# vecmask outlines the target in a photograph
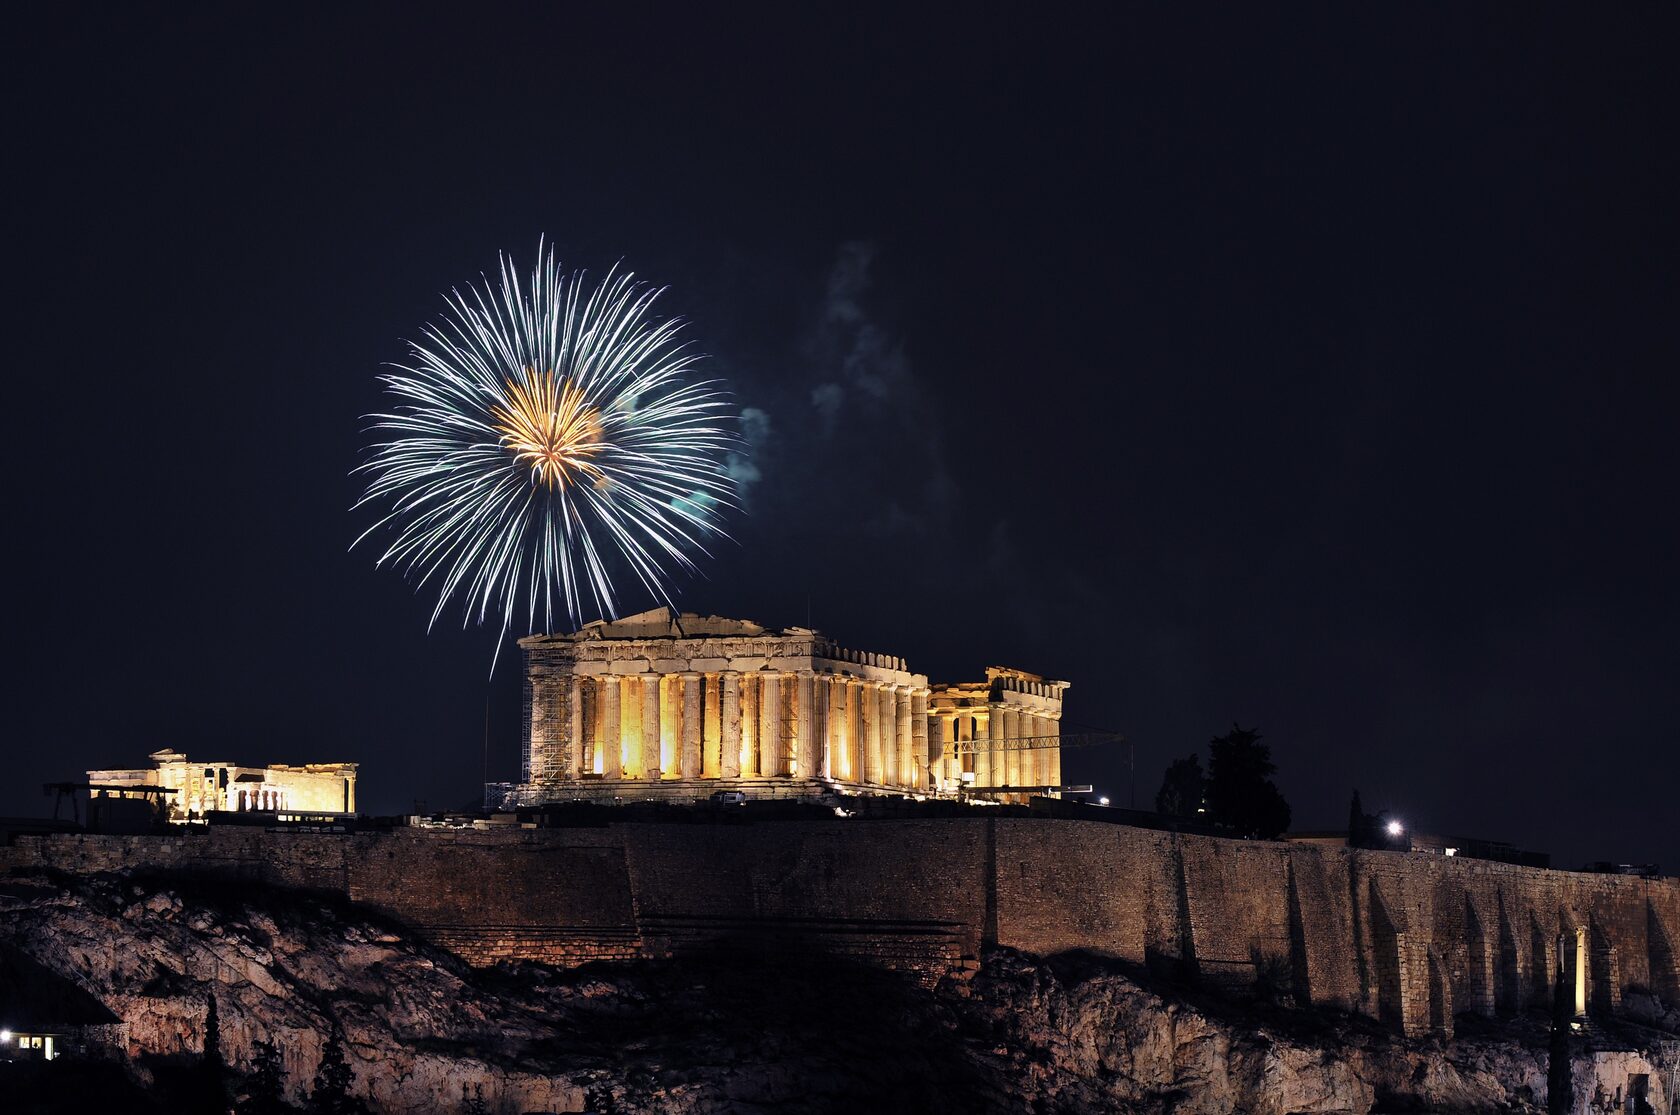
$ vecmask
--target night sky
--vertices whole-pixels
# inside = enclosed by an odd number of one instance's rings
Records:
[[[1509,840],[1571,866],[1596,858],[1680,865],[1680,616],[1676,425],[1680,363],[1680,106],[1675,9],[1628,8],[1571,21],[1519,6],[1151,10],[1058,20],[973,4],[959,17],[859,9],[639,7],[293,9],[87,10],[36,4],[6,41],[9,567],[5,815],[50,809],[38,786],[170,746],[210,760],[362,762],[364,809],[459,806],[479,796],[488,704],[490,777],[516,777],[518,673],[507,658],[488,682],[495,632],[426,626],[431,600],[348,545],[369,519],[350,510],[381,366],[505,249],[528,268],[544,235],[571,266],[624,265],[661,285],[743,407],[759,474],[704,578],[679,585],[683,608],[817,628],[947,681],[1010,664],[1072,681],[1065,723],[1118,730],[1136,743],[1138,804],[1152,801],[1164,765],[1240,722],[1267,737],[1299,828],[1344,826],[1351,791],[1426,830]],[[1127,800],[1125,750],[1070,752],[1065,774]]]

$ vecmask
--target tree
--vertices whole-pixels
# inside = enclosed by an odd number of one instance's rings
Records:
[[[1193,819],[1203,807],[1206,781],[1199,759],[1195,754],[1172,762],[1166,771],[1163,783],[1155,798],[1157,812],[1164,815]]]
[[[1375,819],[1363,811],[1360,792],[1355,788],[1350,805],[1347,839],[1348,848],[1372,848],[1375,832]]]
[[[309,1101],[309,1111],[314,1115],[365,1115],[367,1110],[362,1101],[349,1093],[354,1076],[343,1054],[341,1036],[336,1030],[324,1045]]]
[[[226,1081],[226,1069],[220,1047],[218,1003],[215,994],[210,994],[204,1024],[205,1030],[201,1057],[195,1071],[190,1074],[188,1083],[189,1095],[184,1106],[187,1110],[224,1115],[229,1109]]]
[[[1573,1107],[1573,1095],[1571,1069],[1570,1035],[1573,1016],[1571,991],[1563,961],[1565,942],[1560,937],[1555,975],[1549,1046],[1547,1090],[1547,1110],[1550,1115],[1569,1115]]]
[[[1206,787],[1207,812],[1210,819],[1251,837],[1276,838],[1290,826],[1291,809],[1270,778],[1276,769],[1270,758],[1270,748],[1260,743],[1260,733],[1234,724],[1231,732],[1210,741],[1210,759]]]
[[[282,1115],[290,1109],[284,1100],[283,1064],[277,1045],[269,1041],[259,1041],[255,1044],[253,1057],[254,1071],[247,1084],[247,1096],[238,1109],[239,1115]]]

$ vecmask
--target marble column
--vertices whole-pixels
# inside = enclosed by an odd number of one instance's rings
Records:
[[[530,783],[546,780],[550,745],[545,708],[548,702],[546,678],[533,673],[528,676],[524,685],[525,715],[524,745],[522,759],[523,781]]]
[[[713,673],[703,675],[702,686],[702,719],[701,740],[702,756],[701,777],[706,778],[715,778],[719,776],[721,765],[721,710],[720,675]]]
[[[894,723],[894,717],[897,707],[892,699],[892,687],[888,685],[872,685],[869,692],[875,700],[875,734],[879,735],[880,768],[875,774],[875,780],[883,786],[891,786],[899,780],[895,775],[899,766],[899,730]]]
[[[594,773],[594,757],[598,750],[598,741],[600,713],[600,679],[593,677],[579,678],[581,690],[581,749],[578,756],[578,776]]]
[[[907,685],[898,685],[893,688],[894,718],[898,744],[898,766],[896,774],[896,783],[907,790],[916,786],[916,767],[915,742],[912,730],[911,687]]]
[[[777,776],[785,777],[790,775],[798,765],[800,691],[797,674],[784,672],[777,675],[775,680],[779,698],[777,708],[777,752],[778,760],[774,771]]]
[[[655,672],[639,675],[641,704],[640,743],[642,756],[641,777],[654,782],[662,777],[660,751],[661,735],[660,694],[662,677]]]
[[[882,779],[882,747],[879,692],[878,684],[866,681],[859,686],[862,719],[864,752],[862,781],[872,784],[879,784]]]
[[[1031,752],[1018,750],[1024,745],[1023,736],[1030,734],[1023,730],[1021,714],[1016,710],[1005,705],[999,707],[997,714],[1002,722],[1000,737],[1006,745],[1017,749],[1009,753],[1017,756],[1019,764],[1030,762]]]
[[[928,775],[930,760],[928,752],[928,723],[927,706],[929,691],[921,687],[911,691],[911,722],[912,750],[914,765],[913,786],[925,789],[931,784]]]
[[[1055,745],[1049,748],[1043,753],[1045,758],[1045,771],[1044,780],[1047,785],[1059,787],[1062,782],[1061,761],[1059,739],[1059,717],[1048,720],[1050,733],[1057,737]]]
[[[946,781],[948,788],[955,785],[960,764],[955,754],[956,724],[954,716],[942,714],[936,717],[935,724],[938,734],[936,745],[939,755],[939,768],[942,778]]]
[[[686,672],[680,675],[682,700],[679,772],[683,779],[696,779],[701,776],[702,766],[701,737],[702,733],[701,678],[700,673]]]
[[[839,744],[839,776],[854,783],[861,777],[861,766],[856,742],[859,735],[857,688],[855,680],[848,677],[843,677],[838,680],[837,695],[841,710]]]
[[[1047,753],[1044,747],[1048,737],[1053,734],[1053,727],[1051,722],[1046,716],[1034,715],[1031,720],[1031,732],[1034,737],[1035,749],[1032,754],[1035,760],[1040,760]],[[1026,772],[1024,767],[1024,777]]]
[[[1023,735],[1031,736],[1027,751],[1018,749],[1012,753],[1014,760],[1011,765],[1012,784],[1022,787],[1031,783],[1032,764],[1043,734],[1042,727],[1037,717],[1030,717]]]
[[[758,751],[759,711],[760,696],[756,673],[743,672],[740,679],[742,742],[739,766],[742,778],[751,776],[757,772]]]
[[[897,719],[897,705],[896,684],[882,684],[880,691],[881,722],[883,761],[882,783],[886,785],[896,787],[902,784],[899,773],[901,760]]]
[[[1000,760],[1002,753],[996,750],[997,737],[994,732],[1001,734],[996,715],[996,707],[992,705],[978,733],[975,748],[974,771],[975,775],[974,786],[987,787],[1006,783],[1006,772]]]
[[[873,720],[868,699],[868,684],[854,680],[848,684],[848,699],[853,738],[856,745],[856,760],[853,770],[853,778],[860,782],[870,782],[872,773],[869,742],[871,725]]]
[[[538,711],[539,693],[536,676],[528,674],[522,684],[521,702],[521,741],[520,782],[529,783],[534,781],[534,756],[540,744]],[[184,811],[190,811],[195,808],[194,790],[189,789],[178,797],[182,798],[181,806]],[[252,790],[254,801],[257,791]]]
[[[780,695],[777,675],[761,671],[759,676],[758,759],[757,774],[766,777],[773,776],[782,772],[780,749]]]
[[[930,721],[935,731],[935,737],[932,742],[932,746],[937,752],[932,760],[935,780],[943,785],[943,789],[950,790],[955,779],[952,751],[955,737],[954,721],[951,717],[935,713]]]
[[[794,774],[803,779],[817,778],[820,768],[820,752],[818,735],[818,722],[815,716],[815,676],[811,670],[801,670],[795,676],[794,687],[797,694],[797,753]]]
[[[834,762],[832,748],[833,731],[832,724],[832,682],[828,675],[817,673],[813,679],[813,707],[815,744],[818,754],[816,777],[827,779],[833,778]]]
[[[580,758],[583,752],[583,711],[582,692],[584,679],[574,674],[569,681],[567,698],[568,732],[567,748],[562,758],[561,777],[567,779],[576,779],[580,770]]]
[[[830,778],[849,781],[853,776],[849,755],[850,715],[849,687],[843,676],[831,675],[828,681],[829,697],[829,752],[827,760]]]
[[[623,683],[621,677],[610,675],[603,679],[602,738],[603,757],[602,770],[603,778],[617,780],[623,777],[623,752],[621,722],[621,702]]]
[[[726,779],[740,778],[740,764],[742,745],[742,728],[740,682],[740,674],[735,671],[724,671],[722,675],[720,777]]]

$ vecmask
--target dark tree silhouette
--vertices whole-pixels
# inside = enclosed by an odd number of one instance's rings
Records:
[[[367,1109],[360,1099],[352,1096],[349,1090],[354,1076],[344,1057],[341,1034],[335,1031],[325,1044],[310,1097],[308,1110],[314,1115],[366,1115]]]
[[[220,1047],[218,1002],[213,993],[209,998],[205,1022],[205,1033],[201,1057],[195,1071],[189,1074],[187,1085],[188,1092],[183,1107],[190,1111],[218,1115],[226,1115],[229,1109],[226,1081],[226,1069]]]
[[[1348,846],[1354,848],[1372,848],[1375,834],[1375,818],[1363,811],[1360,792],[1355,788],[1350,805],[1348,828]]]
[[[1166,771],[1163,783],[1155,798],[1157,812],[1166,815],[1193,819],[1203,807],[1206,781],[1198,756],[1191,755],[1171,763]]]
[[[272,1041],[260,1041],[254,1044],[254,1072],[247,1082],[245,1099],[238,1107],[239,1115],[282,1115],[292,1109],[284,1101],[283,1067],[280,1052]]]
[[[1233,828],[1245,836],[1275,838],[1288,829],[1291,818],[1290,807],[1270,779],[1276,769],[1270,758],[1270,748],[1260,743],[1259,732],[1233,724],[1232,732],[1210,741],[1210,756],[1206,792],[1208,816],[1215,822]]]
[[[1547,1107],[1549,1115],[1569,1115],[1573,1107],[1573,1097],[1571,1071],[1570,1035],[1573,1012],[1570,992],[1563,962],[1565,943],[1560,939],[1555,973],[1548,1060]]]

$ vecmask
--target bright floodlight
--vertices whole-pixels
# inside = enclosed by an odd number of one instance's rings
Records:
[[[1403,826],[1401,822],[1397,820],[1391,820],[1387,826],[1387,833],[1391,836],[1398,836],[1402,834],[1403,830]]]

